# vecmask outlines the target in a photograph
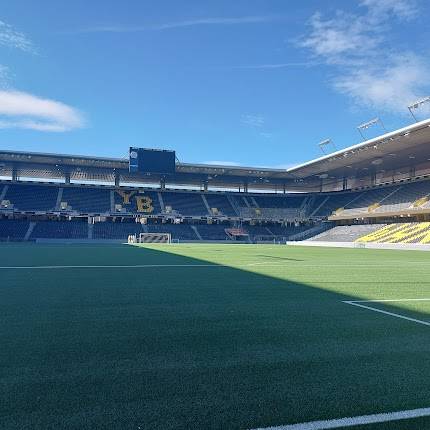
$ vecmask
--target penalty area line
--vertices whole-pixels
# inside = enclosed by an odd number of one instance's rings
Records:
[[[406,410],[394,412],[359,416],[328,420],[315,421],[303,423],[277,426],[253,429],[254,430],[322,430],[348,427],[395,421],[426,417],[430,416],[430,408],[419,408],[421,409]]]
[[[387,311],[362,304],[365,303],[384,303],[405,301],[429,301],[430,299],[397,299],[395,300],[374,300],[362,301],[343,301],[343,303],[354,306],[366,309],[375,312],[383,314],[402,319],[426,326],[430,326],[430,322],[425,321],[409,317],[396,313]]]

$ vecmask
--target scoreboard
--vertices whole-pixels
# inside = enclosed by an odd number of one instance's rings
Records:
[[[130,147],[129,156],[129,171],[132,173],[145,173],[168,174],[175,174],[175,164],[176,156],[175,151],[139,148]]]

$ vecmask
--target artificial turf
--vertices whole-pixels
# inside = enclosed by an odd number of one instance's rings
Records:
[[[161,245],[144,247],[121,245],[8,245],[0,245],[0,429],[56,429],[246,429],[419,408],[430,407],[430,327],[348,305],[342,301],[372,299],[430,298],[430,255],[424,252],[292,247],[275,245]],[[379,306],[385,310],[430,322],[430,302],[396,302]],[[430,429],[430,417],[354,428],[373,429]]]

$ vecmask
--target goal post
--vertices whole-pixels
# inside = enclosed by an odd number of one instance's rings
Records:
[[[137,236],[134,236],[132,241],[130,242],[133,243],[168,243],[168,244],[172,243],[171,234],[169,233],[141,233]]]

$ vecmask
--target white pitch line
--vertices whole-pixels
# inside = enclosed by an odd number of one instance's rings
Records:
[[[342,418],[339,419],[316,421],[296,424],[254,429],[255,430],[322,430],[340,428],[379,423],[411,419],[430,416],[430,408],[423,408],[419,409],[407,410],[402,411],[376,414]]]
[[[363,308],[369,310],[387,315],[406,320],[420,324],[428,326],[430,326],[430,322],[428,322],[420,320],[413,318],[407,317],[403,315],[391,312],[386,311],[368,306],[361,304],[364,301],[359,302],[355,301],[343,301],[343,303]]]
[[[418,301],[430,301],[430,298],[413,298],[409,299],[384,299],[364,300],[355,300],[351,302],[358,303],[365,303],[376,302],[374,303],[383,302],[399,302]]]

